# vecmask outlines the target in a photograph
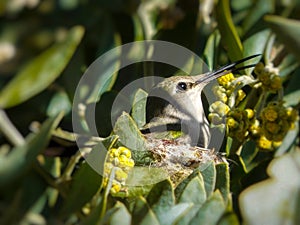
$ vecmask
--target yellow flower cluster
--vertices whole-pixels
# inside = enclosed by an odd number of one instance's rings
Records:
[[[229,136],[237,139],[242,142],[246,138],[247,138],[249,132],[248,131],[249,128],[252,124],[254,120],[255,113],[252,109],[248,109],[242,110],[244,109],[235,108],[230,110],[229,106],[224,103],[221,101],[216,101],[210,106],[210,110],[209,119],[214,125],[219,125],[225,122],[225,115],[226,117],[226,124],[227,132]]]
[[[257,142],[258,147],[264,150],[273,150],[279,146],[289,130],[294,128],[295,121],[296,121],[298,116],[297,111],[289,107],[289,108],[284,107],[282,102],[270,102],[262,111],[260,116],[260,120],[256,119],[254,123],[250,127],[249,131],[251,132],[251,138]]]
[[[212,104],[211,104],[209,109],[210,113],[208,117],[211,122],[215,125],[219,125],[223,123],[224,119],[225,115],[226,116],[230,109],[228,105],[221,101],[217,101]]]
[[[235,90],[237,83],[233,81],[237,80],[232,73],[229,73],[217,79],[220,86],[216,86],[213,90],[215,95],[217,96],[219,100],[215,102],[211,105],[209,109],[210,113],[208,117],[211,122],[215,125],[219,125],[226,124],[226,126],[229,136],[234,137],[241,141],[245,139],[248,134],[247,130],[250,125],[249,116],[247,110],[242,110],[237,108],[233,109],[228,105],[228,101],[231,96]],[[236,94],[234,101],[234,105],[236,106],[244,99],[246,95],[243,90],[239,89]],[[255,116],[252,112],[251,117]],[[224,121],[226,116],[226,122]],[[250,112],[250,108],[248,111]]]
[[[268,140],[265,136],[260,136],[258,140],[257,141],[257,145],[260,149],[267,150],[272,150],[280,146],[281,145],[281,141],[279,142],[272,141]]]
[[[134,167],[134,161],[131,157],[131,152],[128,148],[124,147],[120,147],[116,148],[113,148],[109,150],[107,154],[107,158],[106,162],[104,166],[104,172],[103,187],[107,186],[108,182],[108,180],[113,169],[115,174],[114,179],[112,182],[112,186],[110,190],[111,193],[114,194],[118,193],[121,189],[124,184],[125,186],[125,182],[128,176],[128,172]]]
[[[262,128],[261,123],[258,119],[255,119],[253,123],[250,125],[249,130],[251,139],[256,141],[258,147],[263,150],[272,150],[278,147],[281,143],[281,141],[277,142],[278,141],[272,141],[268,139],[264,136]]]
[[[235,78],[233,74],[231,73],[229,73],[225,75],[221,77],[220,77],[217,79],[219,84],[224,87],[224,88],[229,89],[232,81],[236,79]]]
[[[226,123],[228,131],[228,135],[231,137],[235,138],[241,142],[245,140],[248,136],[249,132],[249,128],[252,124],[254,119],[254,113],[252,109],[246,109],[244,110],[237,108],[228,113],[227,116]]]
[[[282,83],[281,79],[278,74],[279,73],[276,69],[271,66],[273,65],[266,66],[262,63],[261,62],[257,64],[254,70],[254,72],[257,76],[258,79],[261,83],[264,90],[274,93],[281,89],[282,87]]]
[[[242,142],[250,138],[251,139],[256,141],[258,148],[266,150],[272,150],[278,147],[289,130],[293,128],[295,122],[298,116],[297,111],[291,108],[287,108],[283,106],[283,102],[271,102],[262,110],[260,115],[256,115],[253,109],[242,109],[239,103],[245,98],[246,94],[240,89],[236,92],[237,85],[236,78],[230,73],[217,79],[220,86],[214,88],[214,92],[219,100],[213,103],[209,109],[210,113],[208,117],[212,124],[218,126],[223,126],[226,124],[227,135]],[[262,85],[260,86],[266,91],[275,92],[282,88],[280,77],[277,75],[278,71],[270,66],[265,68],[263,64],[259,63],[255,68],[255,72],[258,76],[259,81]],[[236,94],[233,105],[228,101],[234,91]]]
[[[292,129],[297,118],[297,111],[291,108],[287,108],[283,106],[283,102],[271,102],[262,110],[261,114],[262,126],[262,131],[264,135],[268,140],[278,142],[282,141],[288,131],[288,130]]]
[[[227,103],[230,96],[234,90],[236,85],[233,81],[237,80],[236,79],[232,73],[230,73],[228,74],[223,76],[217,79],[220,86],[215,86],[213,90],[215,95],[219,98],[221,102]],[[235,105],[237,105],[244,99],[246,95],[243,90],[239,89],[237,92],[237,95],[235,101]]]

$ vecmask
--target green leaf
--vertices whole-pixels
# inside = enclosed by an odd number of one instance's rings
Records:
[[[139,17],[143,24],[145,36],[145,39],[153,39],[153,38],[158,31],[159,27],[158,25],[157,27],[157,22],[159,14],[159,10],[164,7],[172,7],[172,5],[174,5],[175,0],[171,0],[161,1],[156,0],[152,1],[142,1],[139,8],[138,13]]]
[[[266,47],[266,45],[270,35],[270,30],[262,30],[252,35],[247,39],[243,42],[244,50],[244,57],[245,57],[257,54],[263,54],[264,51]],[[253,64],[258,62],[260,58],[258,57],[255,58],[248,61],[247,60],[247,64]],[[254,68],[250,68],[246,70],[248,74],[252,74],[251,73]]]
[[[36,157],[47,145],[51,136],[52,131],[54,130],[62,118],[62,114],[58,115],[58,116],[51,118],[44,122],[40,130],[37,134],[33,134],[29,135],[26,139],[26,143],[23,145],[15,148],[6,156],[0,156],[0,187],[5,185],[20,177],[32,164],[36,158]]]
[[[207,199],[211,194],[212,194],[215,188],[216,178],[216,169],[213,161],[212,161],[208,163],[208,164],[204,170],[201,170],[201,172],[204,182],[205,190]]]
[[[231,6],[234,11],[241,11],[249,8],[252,4],[253,3],[252,0],[246,0],[242,1],[238,0],[231,0]]]
[[[240,156],[242,160],[245,167],[246,171],[250,171],[253,167],[257,165],[257,162],[253,161],[255,157],[256,157],[258,152],[258,148],[256,146],[256,142],[251,140],[247,141],[242,147],[242,150]]]
[[[217,15],[216,17],[218,24],[218,28],[220,32],[223,45],[226,50],[231,61],[235,61],[240,60],[243,56],[243,47],[241,41],[234,24],[232,20],[229,3],[229,0],[225,0],[221,1],[218,1],[218,3],[216,6],[216,11]]]
[[[81,84],[80,88],[81,88],[83,93],[86,87],[90,88],[88,91],[87,96],[80,96],[87,98],[86,103],[93,103],[98,101],[103,93],[107,91],[110,91],[114,84],[116,80],[118,73],[119,67],[120,69],[121,59],[120,61],[122,51],[122,47],[118,46],[122,44],[118,42],[120,41],[115,40],[114,42],[115,46],[112,50],[108,51],[102,55],[90,66],[86,72],[85,76],[88,78],[83,82],[88,82],[85,84]]]
[[[230,156],[230,161],[234,162],[230,167],[230,190],[234,193],[238,193],[241,191],[242,187],[241,181],[244,176],[245,178],[246,173],[246,169],[244,164],[242,158],[236,154]]]
[[[300,51],[299,53],[300,45],[300,38],[299,40],[300,32],[300,22],[297,20],[288,19],[278,16],[269,15],[264,17],[265,22],[268,24],[278,37],[280,39],[290,52],[292,52],[300,61]]]
[[[180,198],[180,197],[191,180],[197,176],[199,174],[195,171],[190,175],[177,185],[177,186],[174,193],[175,195],[176,200],[179,200]]]
[[[134,41],[141,41],[145,40],[144,28],[141,20],[138,14],[135,14],[131,15],[133,21],[135,33]],[[142,1],[140,4],[141,7],[142,3]]]
[[[195,177],[191,180],[189,182],[184,189],[178,201],[182,203],[183,202],[192,203],[196,204],[201,205],[205,202],[206,198],[206,194],[203,179],[200,173],[199,175]]]
[[[300,95],[300,90],[295,90],[297,91],[294,91],[284,96],[284,102],[288,104],[289,106],[296,105],[299,103]]]
[[[39,93],[49,86],[62,72],[70,60],[82,38],[84,33],[83,27],[78,26],[71,29],[68,34],[65,40],[52,46],[27,64],[0,92],[0,107],[4,108],[8,108],[19,104],[25,101]]]
[[[229,213],[227,212],[221,219],[218,223],[218,225],[238,225],[240,224],[238,218],[237,218],[236,214],[235,214],[231,212]]]
[[[168,180],[164,180],[154,186],[147,197],[147,201],[149,205],[157,217],[160,222],[164,221],[165,213],[170,210],[170,208],[174,206],[175,204],[175,200],[174,191],[171,182]]]
[[[152,185],[162,181],[163,180],[167,179],[169,176],[168,170],[167,172],[165,168],[160,168],[150,167],[146,165],[144,166],[136,166],[129,172],[128,177],[126,181],[126,185],[131,186],[139,186]]]
[[[59,91],[53,96],[47,108],[47,115],[50,116],[54,116],[60,113],[60,112],[64,112],[64,114],[66,114],[70,112],[71,108],[71,103],[69,99],[67,94],[63,91]]]
[[[227,156],[231,154],[232,152],[232,147],[234,143],[233,138],[229,137],[227,137],[226,144],[226,154]]]
[[[48,187],[46,182],[38,174],[33,172],[34,173],[29,173],[24,180],[22,184],[22,207],[32,213],[41,213],[47,202],[47,196],[45,192],[45,191]]]
[[[183,225],[188,224],[191,220],[196,214],[200,208],[202,204],[206,201],[206,193],[205,191],[203,179],[200,173],[198,173],[198,175],[193,177],[187,184],[184,188],[184,189],[178,201],[178,202],[193,203],[193,204],[185,215],[179,220],[177,224]]]
[[[191,225],[197,225],[202,224],[209,225],[213,225],[217,224],[217,223],[225,211],[226,207],[221,194],[218,190],[211,195],[211,196],[202,206],[192,220],[190,224]]]
[[[243,21],[242,28],[243,26],[243,32],[245,33],[250,29],[256,24],[257,24],[262,17],[266,14],[269,13],[273,13],[275,7],[275,3],[274,0],[256,0],[258,1],[253,1],[253,2],[252,6],[250,10],[248,10],[248,13],[246,17]],[[256,43],[259,44],[259,42]]]
[[[31,217],[39,217],[44,208],[47,203],[47,194],[45,190],[48,188],[47,184],[38,174],[33,171],[29,171],[26,175],[26,179],[23,179],[15,185],[9,186],[5,190],[1,190],[1,201],[5,208],[1,210],[0,224],[32,224],[32,222],[29,222]]]
[[[299,86],[300,78],[299,73],[300,69],[298,68],[291,76],[287,85],[285,88],[285,94],[283,99],[286,106],[296,106],[300,101],[300,91]]]
[[[152,210],[147,203],[147,201],[143,198],[145,197],[140,196],[135,202],[135,203],[132,215],[132,225],[160,225],[160,224],[156,216]]]
[[[129,148],[133,150],[145,151],[146,147],[145,140],[134,121],[133,120],[128,113],[124,112],[123,112],[121,116],[118,118],[116,122],[113,130],[115,134],[119,136],[119,139],[122,144]]]
[[[153,209],[157,206],[158,210],[163,207],[169,207],[174,205],[175,204],[175,200],[173,190],[172,184],[170,180],[165,180],[161,182],[156,184],[152,189],[147,198],[147,201],[150,206],[152,206],[152,210]]]
[[[169,209],[170,210],[165,211],[165,215],[161,217],[160,216],[160,221],[159,221],[161,225],[165,225],[174,224],[182,218],[188,216],[189,211],[191,208],[192,204],[186,203],[179,203]]]
[[[164,225],[174,224],[176,220],[177,221],[186,214],[188,209],[190,208],[190,204],[188,203],[182,203],[175,205],[175,201],[174,190],[173,190],[171,182],[169,180],[165,180],[155,185],[148,195],[147,199],[149,207],[151,208],[157,217],[159,222],[159,224]]]
[[[284,224],[300,224],[299,212],[300,198],[300,150],[297,149],[273,160],[270,164],[267,170],[270,178],[251,186],[242,192],[239,198],[240,208],[245,224],[271,224],[275,225]]]
[[[83,162],[80,167],[78,171],[74,174],[70,187],[70,189],[68,192],[60,213],[67,216],[69,214],[77,211],[81,209],[93,196],[98,190],[101,186],[102,178],[87,162]]]
[[[148,93],[141,89],[138,89],[134,96],[134,98],[132,106],[132,116],[136,123],[139,128],[143,126],[146,122],[146,111],[145,113],[146,107],[146,99],[148,95]]]
[[[229,168],[227,163],[221,163],[216,165],[217,178],[216,181],[215,189],[220,190],[221,193],[223,197],[225,203],[229,202],[228,201],[228,198],[230,193],[229,186]]]
[[[217,56],[217,50],[219,45],[220,39],[220,35],[218,31],[219,30],[216,30],[210,35],[205,46],[204,52],[203,55],[207,64],[209,69],[212,70],[215,68],[215,64]]]
[[[110,218],[110,225],[121,225],[119,224],[126,225],[130,225],[131,223],[131,216],[128,211],[124,204],[118,201],[114,207],[115,208],[117,208],[116,212],[114,212]]]

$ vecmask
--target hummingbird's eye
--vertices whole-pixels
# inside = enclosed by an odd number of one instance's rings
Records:
[[[187,89],[187,83],[183,82],[179,82],[177,85],[177,88],[182,91],[188,90]]]

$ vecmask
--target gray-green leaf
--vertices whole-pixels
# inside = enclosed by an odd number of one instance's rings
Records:
[[[300,150],[298,149],[294,151],[274,159],[271,163],[268,168],[269,179],[258,183],[251,186],[242,192],[239,199],[241,212],[245,223],[249,225],[253,224],[270,224],[275,225],[288,224],[293,225],[300,224],[299,210],[300,200]]]
[[[76,26],[70,30],[67,36],[64,41],[57,43],[45,51],[27,64],[0,92],[0,107],[7,108],[15,106],[29,99],[42,91],[50,85],[62,72],[70,60],[82,38],[84,33],[84,29],[80,26]]]

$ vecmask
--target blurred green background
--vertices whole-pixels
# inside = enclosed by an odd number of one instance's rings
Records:
[[[279,75],[283,83],[283,93],[279,93],[287,106],[299,111],[300,95],[300,0],[227,0],[223,1],[203,0],[56,0],[0,0],[0,195],[0,224],[118,224],[117,215],[129,218],[128,214],[139,215],[133,208],[129,200],[108,196],[99,190],[101,179],[78,156],[69,158],[77,151],[75,145],[53,141],[52,133],[56,127],[72,132],[71,108],[75,91],[80,78],[89,66],[100,56],[109,50],[126,43],[143,40],[163,40],[178,44],[191,50],[203,59],[211,69],[253,54],[262,54],[260,61],[266,65],[270,64],[279,69]],[[299,224],[300,220],[296,213],[300,205],[300,186],[298,181],[292,184],[292,192],[289,188],[282,191],[288,196],[276,205],[280,210],[288,200],[287,215],[270,212],[274,205],[271,197],[262,210],[266,214],[259,217],[252,211],[253,205],[244,204],[245,209],[241,209],[238,200],[239,194],[246,188],[272,175],[272,167],[268,167],[273,159],[288,153],[296,168],[285,168],[291,180],[300,175],[299,142],[298,137],[299,129],[297,125],[294,131],[289,132],[280,150],[256,155],[257,148],[252,143],[248,143],[245,148],[252,149],[249,154],[231,157],[240,165],[231,171],[230,190],[233,194],[233,209],[228,211],[228,217],[223,216],[210,224],[259,224],[262,220],[268,224],[284,224],[279,221],[289,221],[285,224]],[[166,77],[178,73],[177,69],[161,63],[137,63],[119,71],[108,84],[99,84],[103,91],[96,110],[99,135],[103,137],[109,136],[112,130],[110,119],[111,106],[116,95],[126,84],[145,75],[155,75]],[[145,224],[183,224],[195,224],[196,219],[183,222],[179,217],[170,222],[149,218],[143,214]],[[92,96],[94,90],[82,90],[84,100]],[[284,185],[287,180],[280,177],[275,185]],[[268,97],[268,101],[275,99],[277,95],[271,93]],[[229,171],[222,171],[221,177],[229,176]],[[143,198],[139,197],[137,205],[147,201]],[[51,154],[64,155],[69,157],[52,157]],[[141,221],[131,220],[131,224],[140,224]],[[80,186],[83,182],[89,187],[84,192],[85,186]],[[207,215],[211,212],[202,211],[203,215]],[[166,190],[159,186],[155,190]],[[276,176],[284,170],[284,165]],[[111,67],[119,68],[117,63]],[[158,216],[159,210],[153,209]],[[273,220],[264,220],[268,216]],[[258,92],[255,100],[262,93]],[[123,224],[130,224],[126,219]],[[177,216],[184,216],[183,212]]]

